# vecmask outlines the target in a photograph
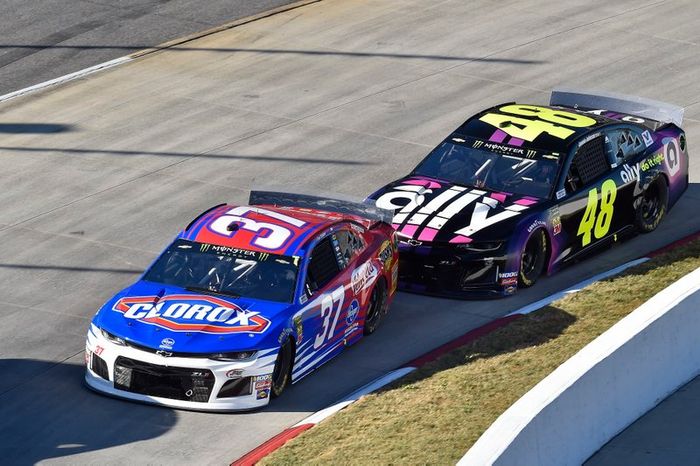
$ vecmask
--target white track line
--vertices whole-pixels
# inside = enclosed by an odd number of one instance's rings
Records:
[[[98,64],[60,77],[50,80],[0,96],[0,102],[2,102],[36,91],[77,79],[81,78],[93,73],[120,65],[135,59],[130,56],[125,56],[119,58]]]
[[[355,391],[337,403],[315,413],[296,424],[292,427],[295,427],[306,424],[317,424],[332,415],[359,399],[360,397],[375,391],[397,379],[415,370],[415,367],[404,367],[390,372],[378,378]]]
[[[528,314],[548,305],[557,300],[561,299],[567,295],[575,293],[595,282],[602,280],[611,276],[616,275],[629,268],[648,261],[649,257],[644,257],[626,263],[582,281],[562,291],[557,292],[538,301],[534,302],[504,316],[506,317],[518,314]]]

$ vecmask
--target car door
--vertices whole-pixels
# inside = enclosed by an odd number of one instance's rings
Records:
[[[621,200],[618,191],[624,184],[620,176],[620,166],[614,167],[610,160],[604,133],[597,133],[584,138],[576,144],[569,156],[561,182],[563,184],[557,192],[557,197],[564,195],[560,198],[559,211],[563,230],[567,236],[569,248],[564,261],[569,260],[594,247],[621,229],[628,221],[628,215],[620,210]]]
[[[308,303],[303,314],[304,330],[310,334],[303,339],[309,339],[307,355],[300,363],[305,367],[295,367],[295,373],[298,369],[309,370],[322,364],[340,352],[347,342],[348,328],[355,321],[348,316],[356,316],[359,309],[357,300],[353,298],[352,279],[353,265],[358,254],[355,240],[345,228],[337,228],[323,236],[316,242],[311,252],[306,270],[304,287]]]

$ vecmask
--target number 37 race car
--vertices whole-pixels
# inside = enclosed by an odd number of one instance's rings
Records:
[[[86,383],[94,390],[118,397],[188,409],[218,411],[245,410],[264,406],[290,383],[299,380],[361,338],[374,332],[386,313],[397,286],[398,252],[390,214],[371,205],[272,192],[251,192],[250,206],[219,205],[200,215],[179,234],[136,283],[111,298],[94,316],[86,339]]]
[[[377,207],[394,211],[393,225],[399,236],[400,263],[399,274],[400,289],[456,297],[495,297],[513,294],[518,286],[529,287],[544,273],[552,273],[562,266],[635,232],[651,232],[688,187],[688,157],[685,134],[680,127],[684,109],[655,101],[611,94],[595,94],[555,89],[548,107],[510,103],[490,108],[470,118],[433,150],[409,175],[390,184],[370,196]]]

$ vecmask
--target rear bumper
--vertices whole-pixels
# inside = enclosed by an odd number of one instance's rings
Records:
[[[275,350],[261,351],[254,359],[238,362],[216,361],[204,358],[166,357],[133,347],[117,345],[106,339],[92,324],[86,340],[86,368],[85,381],[88,387],[96,391],[119,398],[182,409],[220,412],[243,411],[259,408],[269,404],[271,376],[277,354]]]
[[[399,289],[409,292],[462,299],[483,299],[504,297],[513,294],[517,287],[517,280],[509,280],[507,284],[503,284],[504,279],[500,277],[503,273],[507,258],[498,254],[488,254],[462,253],[456,249],[425,246],[404,246],[400,248],[399,279]]]

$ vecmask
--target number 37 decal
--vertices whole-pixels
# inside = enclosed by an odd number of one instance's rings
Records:
[[[596,187],[589,191],[586,209],[582,220],[578,229],[577,236],[583,236],[582,241],[582,246],[586,246],[592,242],[592,234],[597,239],[601,239],[608,233],[612,220],[617,189],[616,184],[611,178],[603,182],[601,188],[601,193],[600,212],[598,212],[598,191]]]

